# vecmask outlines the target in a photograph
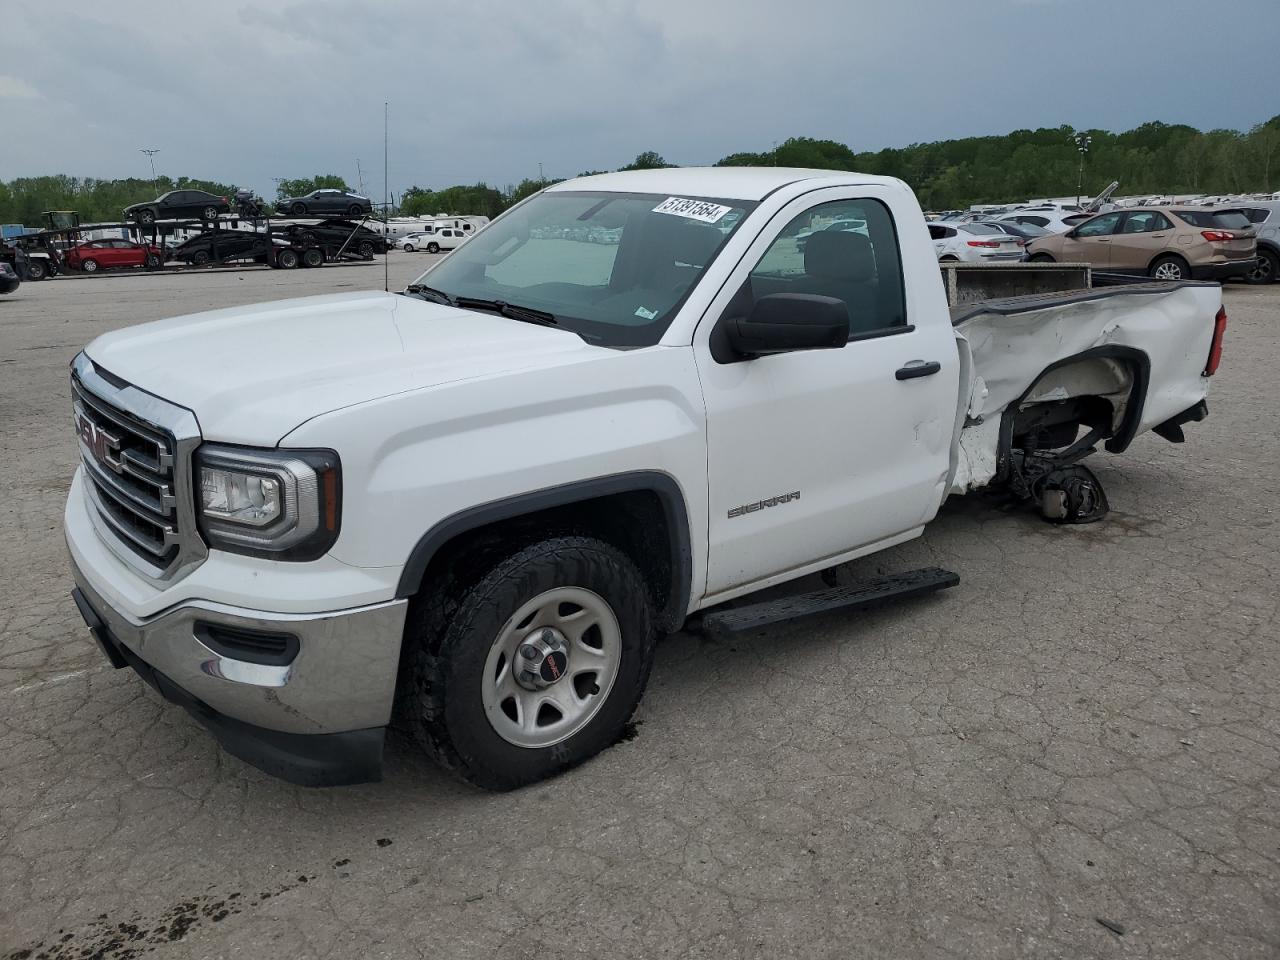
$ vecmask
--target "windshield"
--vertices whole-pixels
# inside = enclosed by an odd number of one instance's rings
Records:
[[[574,332],[593,343],[611,347],[647,346],[658,342],[690,290],[755,203],[740,200],[588,191],[552,191],[530,198],[474,235],[414,282],[454,298],[474,298],[550,313],[556,325]]]

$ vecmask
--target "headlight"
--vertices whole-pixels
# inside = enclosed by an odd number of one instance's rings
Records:
[[[314,560],[327,552],[337,538],[340,520],[341,464],[334,450],[262,450],[205,444],[196,454],[200,529],[211,547],[256,556],[299,561]]]

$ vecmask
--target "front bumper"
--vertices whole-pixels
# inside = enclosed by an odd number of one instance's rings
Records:
[[[271,774],[294,783],[313,786],[347,784],[380,779],[383,734],[390,716],[406,601],[394,601],[372,607],[312,615],[269,614],[200,601],[186,603],[140,623],[108,604],[73,561],[74,599],[90,631],[113,667],[129,666],[168,699],[184,707],[209,730],[228,752]],[[265,635],[295,637],[289,662],[262,663],[227,655],[228,649],[208,646],[211,628],[224,636]]]
[[[1199,280],[1221,280],[1246,277],[1256,266],[1256,257],[1252,259],[1225,261],[1201,265],[1191,265],[1191,272],[1192,279]]]

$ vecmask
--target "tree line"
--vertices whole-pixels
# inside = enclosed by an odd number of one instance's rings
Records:
[[[1002,136],[973,137],[861,152],[836,141],[796,136],[766,151],[733,153],[717,162],[718,166],[780,166],[848,170],[901,178],[913,187],[925,209],[958,209],[974,204],[1073,195],[1079,179],[1084,195],[1092,196],[1117,179],[1122,194],[1215,194],[1275,191],[1280,188],[1280,118],[1279,114],[1245,132],[1221,129],[1204,132],[1185,125],[1150,122],[1120,134],[1102,130],[1079,131],[1067,126],[1014,131]],[[45,210],[77,210],[85,222],[117,221],[124,207],[174,189],[201,189],[222,196],[232,196],[235,186],[187,177],[108,180],[54,175],[0,181],[0,222],[38,226]],[[529,178],[502,188],[482,183],[433,189],[416,186],[406,189],[391,212],[407,216],[481,214],[494,217],[513,204],[558,180]],[[328,174],[277,181],[277,197],[296,196],[323,187],[350,189],[343,176]],[[658,151],[645,151],[620,170],[670,166]],[[1083,159],[1078,145],[1081,133],[1090,139]]]

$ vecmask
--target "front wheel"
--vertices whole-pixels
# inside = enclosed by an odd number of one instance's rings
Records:
[[[208,251],[200,250],[192,254],[191,263],[196,266],[206,266],[212,261],[212,256]]]
[[[347,212],[350,217],[359,217],[363,214],[362,208],[358,205],[354,204],[349,207]]]
[[[402,248],[406,252],[413,252],[417,249],[413,244],[405,243]]]
[[[100,265],[94,260],[90,259],[82,260],[81,269],[84,273],[94,273],[98,271]]]
[[[1246,282],[1255,285],[1267,284],[1275,281],[1280,274],[1280,257],[1268,250],[1260,249],[1256,252],[1258,257],[1255,267],[1246,277]]]
[[[156,219],[156,213],[154,209],[146,208],[137,212],[137,221],[142,225],[149,225],[154,223]]]
[[[306,209],[304,204],[296,202],[290,206],[290,213],[296,216],[301,215],[306,213]]]
[[[145,258],[144,267],[149,270],[157,269],[163,265],[163,259],[158,254],[148,253]]]
[[[45,265],[44,261],[40,259],[34,258],[27,261],[28,280],[37,281],[47,279],[49,272]]]
[[[357,251],[358,256],[364,259],[371,259],[375,253],[372,241],[364,240],[358,244]]]
[[[440,247],[438,243],[434,242],[429,242],[426,248],[427,252],[433,254],[440,252]]]
[[[219,211],[217,207],[213,206],[208,206],[203,209],[202,214],[202,218],[207,222],[211,222],[217,220],[219,216]]]
[[[650,672],[656,638],[648,586],[632,561],[616,548],[592,538],[572,536],[545,540],[513,553],[474,580],[415,599],[407,629],[403,696],[409,724],[421,746],[440,764],[471,783],[487,789],[508,790],[541,780],[582,762],[617,742],[640,700]]]

